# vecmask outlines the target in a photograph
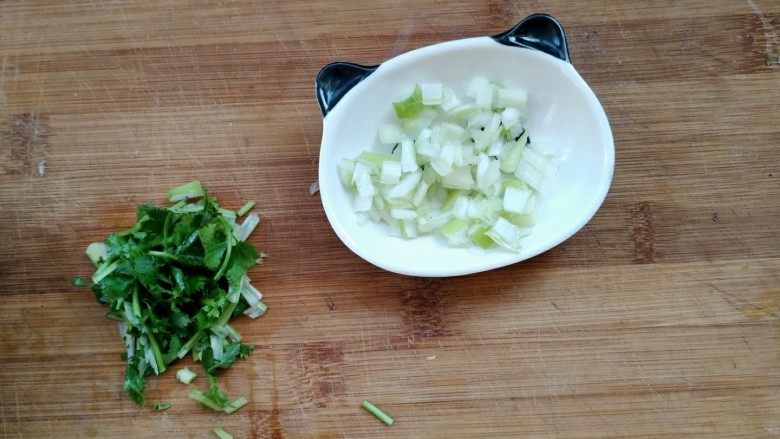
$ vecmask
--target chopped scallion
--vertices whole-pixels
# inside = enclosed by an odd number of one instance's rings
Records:
[[[534,223],[541,191],[558,171],[558,162],[533,144],[524,123],[527,117],[528,95],[522,88],[508,87],[480,77],[473,80],[465,94],[472,101],[461,103],[453,92],[439,83],[419,84],[406,99],[392,103],[397,120],[379,125],[379,146],[377,150],[364,150],[356,158],[342,158],[336,169],[342,183],[354,191],[353,208],[359,223],[370,221],[387,224],[389,234],[407,238],[438,232],[453,246],[475,245],[485,249],[498,246],[517,252],[521,249],[520,240],[527,235]]]
[[[213,432],[221,439],[233,439],[233,435],[232,435],[222,428],[220,427],[214,427]]]
[[[363,400],[362,407],[375,416],[383,422],[389,426],[393,424],[394,420],[387,414],[383,411],[367,400]]]

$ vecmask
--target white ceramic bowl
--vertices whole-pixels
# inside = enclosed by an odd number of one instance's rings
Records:
[[[519,262],[551,249],[576,233],[592,218],[606,197],[612,179],[615,157],[612,133],[605,113],[594,93],[568,61],[565,34],[555,18],[542,14],[536,14],[525,19],[512,29],[500,35],[459,40],[429,46],[405,53],[376,66],[367,67],[348,63],[332,63],[322,69],[316,83],[317,94],[324,117],[319,166],[319,187],[324,210],[335,232],[348,248],[367,261],[386,270],[406,275],[433,277],[456,276],[489,270]],[[364,149],[379,149],[378,126],[394,118],[391,102],[406,97],[416,83],[442,82],[461,96],[475,75],[527,89],[529,97],[529,117],[525,124],[533,142],[545,144],[560,163],[558,174],[540,193],[538,219],[530,235],[523,240],[521,252],[512,252],[497,248],[482,250],[476,247],[456,248],[448,245],[442,237],[434,235],[408,238],[389,236],[387,225],[370,222],[360,225],[352,208],[352,194],[340,181],[336,166],[342,157],[355,158]]]

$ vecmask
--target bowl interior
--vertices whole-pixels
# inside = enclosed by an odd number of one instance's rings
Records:
[[[369,262],[387,270],[403,274],[422,276],[452,276],[479,272],[518,262],[548,250],[576,233],[594,214],[604,200],[611,182],[614,165],[614,145],[608,120],[596,96],[570,64],[534,50],[503,46],[486,37],[449,42],[412,51],[383,63],[375,72],[348,92],[325,117],[319,167],[320,190],[324,209],[335,232],[350,249]],[[524,238],[522,252],[516,253],[494,248],[485,251],[474,248],[452,248],[439,236],[427,236],[408,239],[390,236],[386,225],[368,222],[360,226],[352,209],[352,194],[338,181],[337,164],[342,157],[354,158],[364,149],[380,151],[377,131],[380,124],[394,119],[391,102],[408,96],[416,83],[441,82],[461,96],[476,75],[526,89],[529,95],[527,127],[533,143],[538,143],[560,161],[558,175],[540,194],[538,220],[530,236]]]

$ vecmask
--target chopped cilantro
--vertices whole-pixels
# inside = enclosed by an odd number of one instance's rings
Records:
[[[218,388],[215,375],[209,375],[209,382],[210,386],[207,392],[196,390],[191,391],[187,394],[189,398],[199,402],[203,408],[219,411],[223,411],[229,414],[234,412],[244,406],[248,404],[248,400],[243,396],[231,402],[227,395]]]
[[[248,215],[243,224],[236,223],[236,214],[219,206],[216,199],[209,196],[198,181],[194,181],[168,191],[169,201],[176,203],[166,208],[147,204],[137,207],[135,224],[127,230],[110,234],[100,243],[90,244],[87,254],[96,266],[90,286],[98,301],[108,306],[107,316],[120,322],[120,331],[125,344],[125,353],[121,356],[127,364],[124,388],[132,401],[144,406],[144,390],[146,377],[164,372],[176,360],[190,353],[195,361],[200,361],[209,377],[211,389],[198,398],[203,406],[232,407],[216,384],[216,370],[228,368],[239,358],[247,358],[254,347],[240,343],[241,337],[228,323],[230,318],[244,313],[253,318],[262,314],[266,308],[261,295],[249,282],[246,272],[263,257],[252,244],[245,241],[259,221],[255,213]],[[88,285],[86,280],[76,277],[70,282],[77,286]],[[152,407],[157,410],[168,408],[155,402]],[[242,215],[252,206],[242,209]]]

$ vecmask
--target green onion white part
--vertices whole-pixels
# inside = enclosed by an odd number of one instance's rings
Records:
[[[470,84],[463,101],[441,83],[418,84],[407,99],[393,103],[397,120],[379,127],[378,136],[382,151],[363,150],[356,158],[341,158],[337,168],[340,181],[354,192],[352,208],[361,224],[370,221],[387,224],[390,234],[409,238],[438,232],[453,246],[476,245],[485,249],[497,245],[515,252],[520,251],[522,239],[529,234],[534,224],[540,193],[557,172],[558,162],[536,149],[523,125],[527,117],[528,95],[524,89],[502,86],[479,76]]]

